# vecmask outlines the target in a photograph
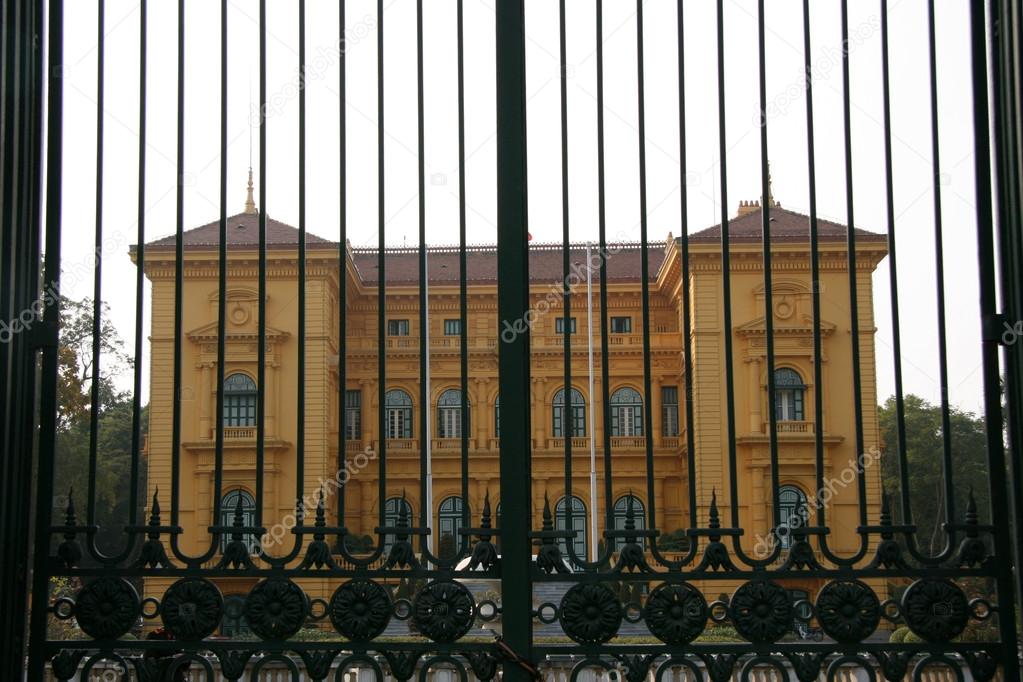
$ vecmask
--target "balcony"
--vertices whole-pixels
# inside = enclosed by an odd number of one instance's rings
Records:
[[[589,437],[573,437],[571,440],[571,447],[574,449],[589,449],[590,441]],[[551,450],[564,450],[565,446],[565,438],[549,438],[547,441],[547,448]]]
[[[224,427],[223,434],[225,441],[250,440],[256,440],[257,428],[254,426],[245,426],[243,427]]]
[[[628,437],[612,437],[611,440],[612,449],[641,449],[646,447],[646,441],[645,437],[639,436],[632,436]]]
[[[810,421],[793,421],[788,420],[776,422],[777,434],[807,434],[812,435],[814,432],[814,422]],[[765,423],[764,433],[770,433],[770,423]]]

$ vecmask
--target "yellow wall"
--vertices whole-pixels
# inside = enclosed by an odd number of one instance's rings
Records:
[[[814,489],[814,397],[822,391],[825,479],[840,478],[856,455],[848,280],[843,243],[821,244],[822,381],[814,382],[810,266],[807,245],[779,244],[773,263],[775,364],[796,369],[807,384],[804,422],[779,422],[778,444],[780,484],[796,484],[809,495]],[[181,376],[180,545],[184,553],[201,554],[209,545],[207,526],[212,525],[217,345],[217,250],[186,250]],[[772,525],[762,256],[758,245],[741,244],[730,250],[737,494],[743,548],[750,553]],[[698,525],[705,525],[712,491],[716,491],[723,526],[731,526],[721,259],[718,245],[691,244],[692,336]],[[266,426],[264,525],[269,526],[294,511],[297,444],[298,272],[295,250],[275,249],[268,252]],[[686,432],[671,438],[661,437],[661,386],[679,386],[679,423],[685,426],[679,247],[674,239],[666,246],[665,262],[650,289],[654,491],[657,526],[663,533],[695,524],[689,517]],[[306,303],[305,494],[312,495],[336,473],[338,416],[337,353],[339,264],[337,250],[310,249],[307,260]],[[470,432],[469,497],[472,525],[477,525],[484,495],[489,491],[494,510],[500,501],[498,455],[494,426],[494,401],[498,389],[496,284],[471,284],[468,303]],[[153,284],[150,433],[148,443],[150,496],[158,485],[165,515],[170,511],[173,396],[174,252],[151,250],[146,254],[146,271]],[[553,503],[564,494],[563,445],[552,436],[551,399],[563,382],[563,337],[554,332],[562,304],[557,299],[532,328],[533,525],[538,528],[545,493]],[[421,504],[418,286],[387,285],[387,318],[409,319],[410,337],[387,337],[387,388],[403,388],[414,400],[413,439],[388,445],[388,497],[406,495],[418,519]],[[434,509],[432,525],[436,530],[436,505],[460,489],[460,442],[437,440],[436,399],[445,389],[459,386],[459,339],[443,334],[443,319],[458,317],[458,286],[435,284],[430,289]],[[375,286],[365,287],[350,260],[345,266],[348,291],[347,388],[362,391],[362,439],[348,444],[349,457],[368,448],[377,451],[377,294]],[[257,253],[232,248],[228,273],[226,375],[240,370],[256,378],[257,320]],[[871,273],[885,253],[884,245],[871,241],[858,250],[857,281],[864,450],[877,451],[877,433]],[[641,284],[637,280],[608,285],[609,315],[631,315],[633,333],[610,338],[610,391],[627,385],[643,392]],[[622,437],[613,442],[613,499],[630,492],[648,505],[644,440]],[[826,508],[831,550],[848,556],[859,548],[856,484],[839,484]],[[371,534],[378,523],[377,462],[373,461],[347,484],[346,524],[352,533]],[[228,430],[224,458],[224,491],[240,487],[255,492],[255,429]],[[578,324],[572,347],[573,384],[588,400],[585,290],[582,286],[571,301]],[[587,414],[587,434],[597,439],[598,490],[603,486],[599,326],[595,326],[595,421]],[[575,444],[573,492],[589,505],[589,443],[585,438]],[[877,522],[879,466],[866,469],[870,522]],[[534,304],[551,300],[549,283],[533,285]],[[337,495],[328,495],[328,524],[335,522]],[[285,554],[294,537],[289,534],[271,553]],[[599,322],[599,298],[594,284],[594,314]],[[597,518],[604,517],[601,492]]]

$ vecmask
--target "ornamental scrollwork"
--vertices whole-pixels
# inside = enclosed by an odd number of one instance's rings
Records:
[[[902,599],[902,613],[908,627],[923,639],[933,642],[943,642],[951,640],[963,632],[969,620],[970,609],[967,598],[961,589],[949,580],[932,578],[922,578],[913,583],[905,592]]]
[[[650,593],[644,608],[644,620],[652,634],[665,643],[676,645],[689,643],[698,637],[704,630],[709,613],[706,601],[700,592],[687,583],[675,584],[664,583]]]
[[[224,601],[221,592],[217,586],[208,580],[193,577],[180,579],[168,588],[162,600],[160,610],[162,619],[169,632],[177,639],[185,641],[201,640],[215,632],[223,617],[224,611]]]
[[[476,604],[471,593],[462,583],[450,581],[437,581],[427,584],[413,602],[412,619],[419,631],[432,640],[438,642],[452,642],[464,636],[470,629],[475,619]]]
[[[75,599],[74,615],[80,627],[86,634],[95,639],[114,639],[125,633],[134,626],[141,612],[141,605],[137,591],[131,584],[120,578],[102,577],[94,580],[84,586]]]
[[[331,598],[328,609],[329,618],[333,626],[339,633],[352,640],[370,640],[380,635],[386,628],[391,616],[393,605],[388,591],[377,582],[366,580],[353,580],[339,586]]]
[[[269,578],[256,585],[248,595],[243,612],[246,620],[253,632],[262,638],[270,640],[285,639],[298,632],[304,623],[309,610],[309,600],[303,590],[295,583],[289,580],[280,578]]]
[[[791,629],[793,620],[793,606],[786,590],[777,584],[766,580],[754,580],[741,585],[731,599],[729,605],[730,617],[738,633],[747,640],[756,643],[770,643],[778,640]]]
[[[605,643],[616,635],[623,619],[624,611],[615,593],[605,585],[596,583],[574,585],[563,596],[559,610],[559,620],[566,635],[579,643]]]
[[[824,632],[839,642],[855,642],[864,640],[877,629],[881,618],[880,601],[868,585],[855,580],[829,582],[819,593],[816,602],[817,618]]]

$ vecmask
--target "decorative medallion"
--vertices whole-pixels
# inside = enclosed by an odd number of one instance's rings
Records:
[[[665,643],[676,645],[690,643],[703,632],[709,613],[706,601],[700,592],[687,583],[675,584],[664,583],[651,592],[646,602],[643,617],[651,633]]]
[[[729,609],[730,617],[738,633],[747,640],[756,643],[770,643],[776,641],[791,630],[794,616],[793,605],[786,590],[777,584],[766,580],[754,580],[746,583],[738,588],[730,601]]]
[[[350,640],[370,640],[380,635],[386,627],[390,619],[392,610],[392,601],[387,590],[376,582],[365,580],[354,580],[342,584],[334,593],[330,601],[328,612],[331,622],[336,630]]]
[[[176,639],[187,641],[201,640],[215,632],[223,617],[224,609],[224,598],[217,586],[205,579],[192,577],[178,580],[166,592],[163,598],[160,611],[165,626]]]
[[[816,602],[817,618],[824,632],[839,642],[855,642],[862,641],[876,630],[882,617],[879,599],[866,584],[855,580],[829,582],[819,592]]]
[[[468,632],[475,619],[475,603],[472,595],[468,589],[460,583],[449,581],[434,581],[425,586],[415,598],[412,611],[412,620],[420,632],[432,640],[438,642],[451,642],[460,638]]]
[[[614,592],[605,585],[597,583],[576,584],[566,592],[561,601],[559,612],[559,620],[565,634],[579,643],[604,643],[616,635],[623,619],[623,608]]]
[[[905,592],[902,599],[902,613],[908,627],[915,633],[927,641],[949,641],[961,634],[967,625],[970,611],[967,598],[960,588],[948,580],[932,578],[923,578],[913,583]]]
[[[306,619],[309,605],[308,598],[300,587],[290,580],[279,578],[268,578],[255,586],[246,599],[243,614],[252,631],[261,638],[269,640],[286,639],[300,630]]]
[[[74,615],[80,627],[86,634],[95,639],[114,639],[131,629],[141,615],[141,605],[137,592],[133,586],[123,579],[110,577],[101,577],[85,585],[79,592],[75,600]]]

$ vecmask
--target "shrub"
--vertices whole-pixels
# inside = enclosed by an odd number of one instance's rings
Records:
[[[908,627],[904,626],[900,626],[891,633],[889,640],[890,643],[903,643],[907,635],[911,632]]]

